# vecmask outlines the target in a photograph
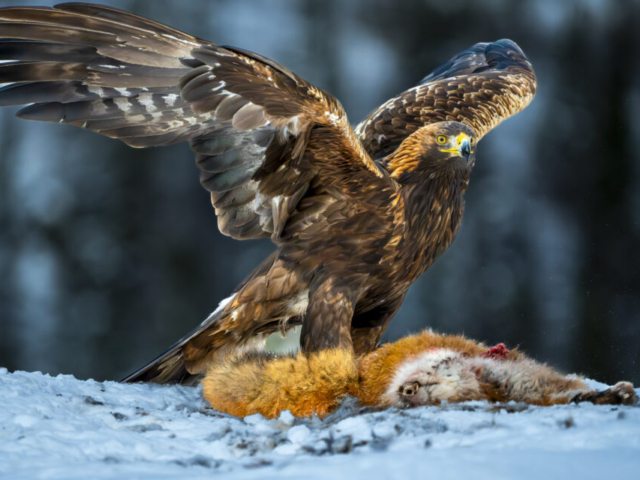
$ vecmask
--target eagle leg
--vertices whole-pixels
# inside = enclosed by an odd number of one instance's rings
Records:
[[[351,328],[351,335],[354,351],[356,355],[363,355],[375,349],[388,325],[399,309],[404,299],[404,295],[400,295],[385,302],[363,313],[356,313],[353,318]]]
[[[302,326],[300,342],[301,350],[306,353],[332,348],[352,349],[351,330],[350,328],[355,306],[361,295],[362,289],[360,281],[354,281],[353,277],[347,279],[336,276],[320,273],[314,279],[310,287],[309,302]]]

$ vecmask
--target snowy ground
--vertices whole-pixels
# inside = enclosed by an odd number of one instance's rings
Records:
[[[540,408],[516,404],[499,407],[481,402],[407,410],[365,411],[350,403],[325,421],[295,419],[287,412],[271,422],[257,415],[238,420],[207,408],[197,388],[122,384],[111,382],[80,381],[70,376],[52,377],[38,373],[17,372],[12,374],[0,368],[0,479],[130,479],[204,478],[237,479],[376,479],[395,478],[446,479],[583,478],[640,478],[640,408],[582,405]]]

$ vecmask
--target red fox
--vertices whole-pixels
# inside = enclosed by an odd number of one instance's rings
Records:
[[[345,395],[354,396],[364,405],[377,407],[435,405],[445,402],[459,402],[473,400],[487,400],[493,402],[519,401],[537,405],[567,404],[571,402],[590,402],[598,404],[633,404],[638,400],[631,383],[621,382],[604,391],[590,390],[581,378],[566,376],[543,364],[538,363],[516,350],[509,350],[502,343],[490,348],[478,342],[454,335],[441,335],[428,331],[380,347],[361,357],[355,357],[352,351],[344,349],[331,349],[308,354],[276,356],[262,352],[251,352],[229,358],[210,367],[203,381],[204,396],[214,409],[237,416],[244,416],[258,413],[272,419],[284,410],[289,410],[297,417],[317,416],[324,417],[336,409]]]

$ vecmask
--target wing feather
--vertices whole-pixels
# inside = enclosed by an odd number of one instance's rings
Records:
[[[238,48],[217,46],[151,20],[109,7],[74,3],[53,7],[16,7],[0,9],[0,60],[8,62],[0,65],[0,83],[10,84],[0,89],[0,105],[29,105],[18,112],[21,118],[71,124],[119,139],[134,147],[164,145],[189,140],[201,172],[201,184],[210,191],[221,232],[239,238],[270,236],[276,241],[313,180],[339,185],[339,177],[346,182],[354,171],[361,171],[375,180],[385,177],[362,147],[337,100],[270,59]],[[343,155],[338,159],[323,154],[323,141]],[[308,148],[312,132],[321,126],[326,138],[316,135],[313,152]]]
[[[212,45],[206,45],[190,53],[205,65],[184,77],[181,84],[183,98],[190,102],[194,111],[210,113],[216,122],[204,135],[191,140],[192,149],[196,151],[203,186],[210,191],[221,231],[237,238],[245,238],[249,235],[270,236],[277,242],[291,215],[297,208],[313,179],[331,175],[333,182],[340,178],[346,181],[354,171],[368,172],[373,182],[385,178],[363,149],[349,124],[341,105],[332,97],[274,62],[247,51]],[[341,160],[313,153],[322,151],[322,145],[308,148],[312,132],[319,127],[328,130],[328,135],[317,137],[317,143],[328,142],[324,147],[341,151]],[[255,192],[253,197],[247,193],[251,190]]]
[[[74,124],[119,139],[134,147],[164,145],[189,140],[200,168],[202,185],[210,192],[221,232],[238,238],[279,237],[313,181],[331,185],[349,196],[356,187],[348,185],[350,177],[364,173],[370,181],[389,185],[385,172],[373,161],[392,153],[407,136],[425,124],[452,119],[469,124],[482,136],[501,121],[525,107],[535,94],[536,82],[532,67],[518,46],[507,40],[473,46],[436,69],[417,86],[382,105],[352,131],[343,108],[334,98],[268,58],[238,48],[218,46],[153,21],[109,7],[74,3],[50,7],[0,8],[0,59],[0,82],[10,84],[0,89],[0,106],[31,104],[18,113],[22,118]]]
[[[13,62],[0,65],[0,82],[11,83],[0,90],[0,105],[32,104],[18,113],[21,118],[74,124],[124,141],[136,147],[168,144],[186,140],[206,128],[211,115],[197,115],[181,97],[178,85],[181,78],[199,64],[190,54],[191,49],[202,44],[200,40],[144,18],[99,5],[65,4],[52,8],[0,8],[0,38],[6,38],[0,44],[0,59]]]
[[[374,111],[356,126],[356,130],[367,151],[376,159],[382,158],[395,150],[406,137],[423,125],[447,120],[465,123],[475,129],[480,138],[504,120],[525,108],[534,97],[537,87],[536,77],[531,64],[518,45],[508,39],[490,43],[479,43],[453,57],[424,78],[420,84],[391,99]]]

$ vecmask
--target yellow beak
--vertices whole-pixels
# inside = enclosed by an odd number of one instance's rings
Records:
[[[468,159],[470,155],[475,152],[471,148],[471,140],[469,136],[463,133],[458,135],[456,142],[456,147],[448,149],[441,149],[441,151],[449,153],[455,153],[459,156]]]

